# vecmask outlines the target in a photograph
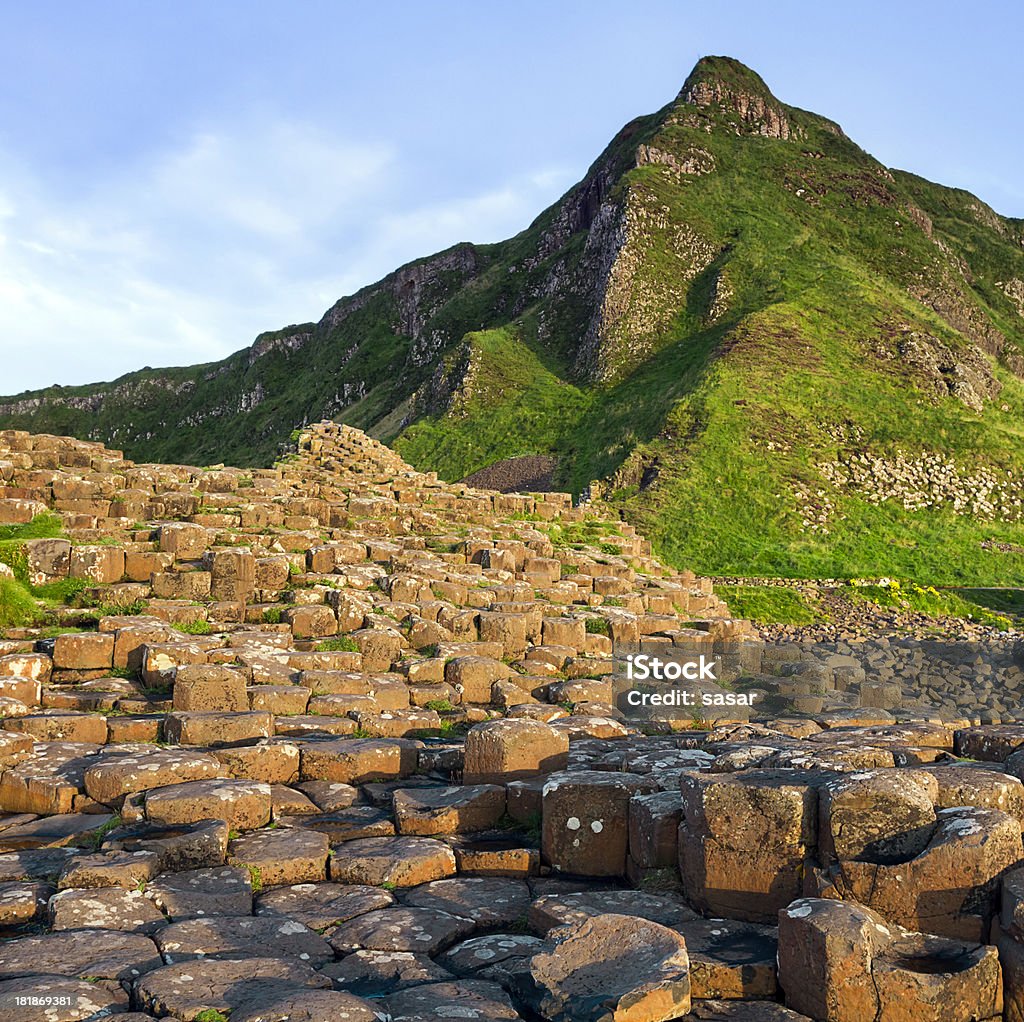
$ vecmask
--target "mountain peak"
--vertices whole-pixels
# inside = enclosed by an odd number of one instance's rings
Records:
[[[687,77],[680,93],[680,98],[687,102],[699,103],[698,97],[702,87],[715,89],[723,93],[742,93],[750,95],[759,95],[768,100],[777,101],[760,75],[737,59],[727,56],[717,55],[708,55],[700,58]]]
[[[409,464],[449,480],[486,478],[504,487],[563,486],[614,506],[676,560],[720,575],[814,577],[925,577],[940,584],[1017,585],[1024,583],[1020,478],[1024,477],[1024,259],[1021,224],[997,216],[972,195],[885,168],[820,115],[780,102],[756,73],[730,57],[706,57],[697,64],[676,100],[623,126],[578,184],[511,239],[477,246],[466,243],[414,261],[332,305],[317,322],[273,330],[219,363],[129,374],[114,382],[0,396],[0,428],[103,440],[142,462],[271,464],[303,424],[334,417],[392,443]],[[149,515],[133,476],[115,498],[66,501],[94,520],[86,538]],[[0,505],[20,502],[21,453],[0,463]],[[198,515],[228,534],[236,515]],[[560,540],[586,546],[599,537],[581,528]],[[200,503],[222,511],[229,497]],[[257,491],[270,478],[253,473]]]
[[[760,75],[736,59],[726,56],[705,56],[700,59],[688,76],[678,96],[678,102],[704,108],[718,108],[739,116],[744,130],[770,137],[788,139],[791,134],[791,126],[785,108],[773,94]]]

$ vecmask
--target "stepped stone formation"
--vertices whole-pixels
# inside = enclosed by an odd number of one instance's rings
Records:
[[[62,537],[23,540],[14,567],[32,586],[77,579],[77,606],[54,607],[50,628],[9,628],[0,642],[0,1020],[15,1022],[174,1019],[190,1022],[476,1019],[579,1020],[947,1020],[1024,1019],[1024,726],[901,706],[900,682],[874,683],[871,667],[835,650],[763,646],[700,579],[659,564],[644,539],[620,521],[593,543],[594,508],[574,507],[566,494],[507,494],[438,482],[355,429],[326,422],[303,431],[296,454],[268,470],[134,464],[97,443],[12,431],[0,433],[0,524],[26,524],[45,511],[62,518]],[[614,648],[715,657],[725,683],[760,695],[751,709],[712,719],[654,720],[624,715],[614,702]]]

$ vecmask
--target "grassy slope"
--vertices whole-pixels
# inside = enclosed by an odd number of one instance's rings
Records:
[[[1012,341],[1022,341],[1022,325],[992,281],[1024,272],[1024,261],[1012,241],[979,224],[968,208],[972,197],[900,175],[891,181],[875,161],[810,115],[793,114],[808,134],[803,144],[706,132],[671,124],[651,139],[661,149],[681,152],[698,143],[716,155],[717,172],[679,182],[654,166],[632,171],[624,184],[645,202],[672,210],[665,238],[652,237],[642,269],[657,289],[665,275],[664,258],[673,225],[691,224],[725,253],[714,266],[723,270],[734,294],[727,318],[711,328],[704,317],[706,279],[695,279],[686,306],[661,337],[659,352],[610,386],[563,402],[556,423],[545,422],[546,396],[566,385],[548,370],[541,377],[499,371],[508,353],[488,350],[500,385],[454,416],[411,426],[395,445],[411,460],[456,478],[498,458],[534,452],[562,453],[562,482],[575,490],[613,471],[631,451],[659,467],[658,483],[641,493],[636,486],[622,488],[611,499],[650,536],[667,560],[708,572],[816,577],[890,575],[943,584],[1024,583],[1024,555],[982,550],[982,540],[1022,543],[1022,526],[977,523],[944,511],[906,511],[891,501],[880,505],[831,491],[836,508],[829,535],[803,532],[793,484],[830,490],[816,466],[841,452],[840,430],[860,429],[857,449],[884,455],[941,451],[966,469],[985,464],[1018,474],[1024,466],[1020,421],[1024,384],[1000,368],[1003,392],[978,415],[951,397],[937,401],[917,388],[896,361],[875,357],[879,335],[907,327],[929,333],[955,349],[970,343],[935,314],[912,300],[906,290],[924,267],[934,280],[947,278],[950,260],[905,213],[910,200],[929,211],[939,237],[971,266],[974,295]],[[799,186],[815,197],[814,205],[796,193]],[[477,447],[468,441],[474,434],[487,438]]]
[[[247,348],[218,363],[170,369],[144,370],[105,384],[47,389],[39,395],[61,399],[83,399],[118,388],[120,393],[108,397],[97,411],[48,402],[33,415],[3,417],[0,426],[99,439],[139,460],[201,464],[226,463],[244,466],[270,465],[295,426],[321,418],[345,382],[380,381],[368,404],[382,410],[403,396],[390,367],[404,363],[410,340],[393,332],[394,309],[389,294],[379,294],[334,330],[317,331],[312,323],[261,335],[261,340],[313,330],[314,337],[299,350],[274,349],[251,362]],[[250,410],[240,411],[244,398],[263,394]]]
[[[979,524],[943,511],[907,512],[890,502],[877,507],[857,498],[833,494],[842,523],[825,537],[802,533],[791,483],[824,486],[815,464],[838,453],[826,427],[860,427],[865,437],[858,447],[878,453],[942,451],[966,467],[984,463],[1019,473],[1024,464],[1020,425],[1024,385],[1003,371],[1004,392],[979,416],[951,398],[935,402],[872,352],[881,326],[911,324],[957,346],[965,342],[898,287],[923,265],[941,269],[941,254],[899,209],[870,199],[871,165],[850,143],[825,137],[808,123],[809,141],[834,155],[816,162],[811,180],[828,189],[821,206],[799,209],[794,195],[776,184],[793,171],[776,162],[784,150],[770,139],[731,147],[739,173],[703,180],[695,201],[710,219],[737,225],[757,240],[736,250],[738,280],[761,282],[745,291],[749,312],[734,331],[730,349],[670,415],[668,437],[651,444],[663,467],[657,486],[646,494],[622,494],[621,505],[644,526],[667,558],[713,572],[774,574],[809,577],[889,574],[938,583],[1024,581],[1024,556],[983,551],[981,540],[1021,541],[1021,525]],[[949,242],[977,254],[972,267],[1005,274],[1019,254],[963,216],[946,218],[946,227],[968,224],[968,241],[950,233]],[[1005,316],[1006,331],[1019,340],[1022,326]],[[948,196],[947,190],[928,185],[930,196]],[[761,309],[755,308],[759,295],[773,299]]]
[[[403,456],[414,463],[432,465],[444,478],[459,479],[478,467],[521,454],[557,452],[566,423],[577,420],[591,404],[594,396],[566,381],[547,365],[535,346],[523,341],[524,328],[507,327],[467,334],[473,368],[469,395],[452,416],[427,418],[406,429],[395,446]]]

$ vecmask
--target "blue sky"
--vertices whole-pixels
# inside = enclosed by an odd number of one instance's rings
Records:
[[[504,5],[438,0],[428,3],[178,1],[162,5],[97,0],[36,5],[2,0],[0,124],[0,392],[109,379],[134,368],[211,361],[248,344],[260,330],[318,318],[331,303],[407,261],[462,240],[494,241],[517,232],[579,177],[622,124],[671,100],[699,55],[733,55],[756,69],[782,100],[828,115],[881,161],[976,193],[1004,215],[1024,216],[1024,134],[1021,130],[1019,44],[1024,35],[1024,5],[1009,2],[820,4],[779,2],[532,2]]]

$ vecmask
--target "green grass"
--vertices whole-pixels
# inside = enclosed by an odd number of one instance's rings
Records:
[[[217,1009],[207,1008],[199,1012],[195,1017],[195,1022],[230,1022],[229,1015]]]
[[[207,620],[203,619],[198,619],[194,621],[176,623],[171,626],[176,630],[185,634],[196,635],[206,635],[212,632],[213,628]]]
[[[961,588],[954,590],[954,593],[970,603],[977,605],[1012,619],[1019,619],[1024,618],[1024,589],[991,589]]]
[[[737,617],[749,619],[760,624],[808,625],[824,620],[823,615],[811,605],[801,593],[794,589],[777,586],[745,586],[715,585],[715,593],[727,602],[731,613]]]
[[[0,628],[31,626],[42,621],[46,608],[71,603],[89,584],[86,580],[66,578],[40,586],[30,584],[24,544],[29,540],[57,538],[62,534],[61,516],[48,512],[34,516],[30,523],[0,526],[0,563],[6,564],[14,573],[16,579],[0,578]]]
[[[12,541],[21,542],[32,539],[49,538],[56,538],[62,536],[62,521],[60,515],[50,512],[44,512],[33,517],[31,522],[18,525],[0,525],[0,543]]]
[[[17,580],[0,576],[0,628],[28,627],[36,623],[41,615],[40,607],[26,586]]]
[[[317,643],[314,647],[314,652],[331,652],[335,651],[348,652],[359,652],[359,647],[356,641],[348,636],[339,636],[339,637],[323,640]]]
[[[472,388],[461,399],[454,414],[426,418],[405,430],[395,442],[396,450],[414,464],[430,463],[446,479],[459,479],[495,461],[522,455],[552,453],[561,445],[566,423],[578,418],[593,399],[564,378],[564,368],[536,342],[536,324],[529,320],[519,325],[469,333],[452,358],[453,365],[465,359],[472,368]]]
[[[121,825],[121,816],[115,815],[110,819],[97,828],[87,832],[83,836],[82,841],[83,845],[94,851],[99,850],[104,841],[109,833]]]
[[[605,618],[595,617],[595,618],[585,618],[585,631],[589,634],[597,634],[606,636],[610,635],[610,627],[609,623]]]
[[[933,618],[946,617],[958,617],[1006,630],[1014,626],[1011,617],[997,612],[975,599],[969,599],[955,590],[938,590],[931,586],[922,586],[915,583],[895,581],[886,586],[874,586],[856,585],[845,587],[842,592],[851,599],[869,602],[880,607],[905,612],[916,612]]]
[[[594,516],[588,516],[581,521],[568,521],[551,525],[546,531],[553,545],[557,548],[580,548],[585,546],[606,547],[612,547],[614,553],[618,553],[620,549],[612,544],[601,543],[604,536],[619,535],[617,523],[601,519]],[[578,567],[569,564],[568,567]]]
[[[77,603],[82,592],[93,585],[86,579],[67,577],[43,585],[30,587],[33,594],[47,605],[53,607],[68,605]]]
[[[264,883],[261,869],[257,865],[243,864],[244,868],[248,871],[250,877],[252,892],[254,895],[262,892]]]

